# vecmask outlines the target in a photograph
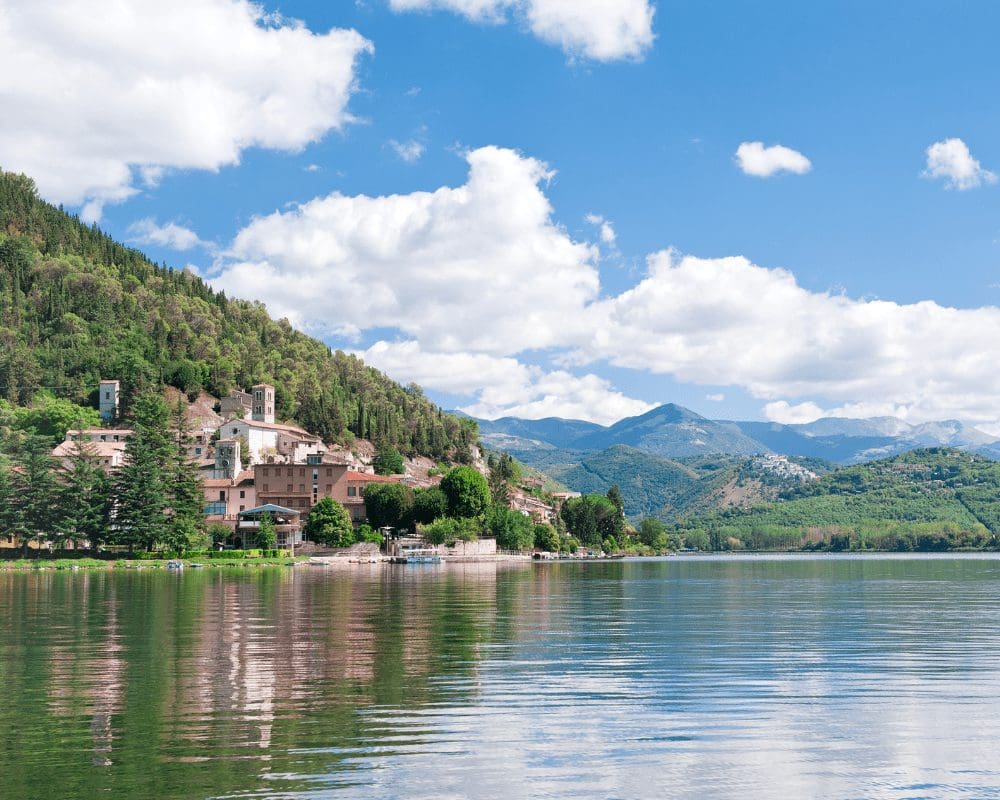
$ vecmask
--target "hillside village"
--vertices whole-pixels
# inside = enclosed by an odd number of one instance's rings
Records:
[[[373,467],[374,445],[364,440],[356,440],[352,449],[323,442],[321,438],[297,425],[275,421],[275,387],[261,382],[247,391],[237,389],[213,404],[207,395],[188,405],[188,422],[191,427],[188,456],[203,488],[205,524],[225,525],[232,530],[231,545],[247,546],[263,512],[277,520],[277,544],[281,549],[303,545],[304,522],[313,506],[327,498],[343,505],[355,527],[367,523],[366,488],[373,484],[393,483],[423,489],[439,485],[443,474],[432,459],[418,456],[405,462],[402,473],[379,476]],[[68,430],[65,439],[52,450],[52,458],[64,464],[84,445],[108,475],[123,467],[127,444],[133,432],[121,419],[121,383],[117,380],[101,380],[98,393],[101,427]],[[527,477],[521,486],[511,486],[507,494],[507,506],[538,523],[556,523],[559,507],[540,498],[541,479]],[[480,471],[487,471],[477,448],[475,455]],[[577,493],[556,494],[556,503]]]

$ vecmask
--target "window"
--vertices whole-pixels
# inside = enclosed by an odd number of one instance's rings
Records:
[[[299,487],[299,491],[300,493],[304,493],[306,491],[305,486],[305,484],[301,484],[300,482]]]
[[[200,447],[195,447],[195,451],[194,449],[196,455],[200,455],[202,452],[202,448]]]
[[[332,494],[332,484],[326,484],[326,488],[325,489],[327,495]]]
[[[293,492],[293,485],[291,484],[287,484],[286,491],[290,493]]]
[[[348,486],[347,493],[348,497],[353,497],[357,496],[357,488],[354,486]]]
[[[241,512],[245,510],[245,505],[240,505],[239,509],[240,511]]]
[[[245,490],[240,490],[239,494],[239,498],[241,499],[245,499]]]
[[[238,428],[234,427],[232,430],[232,435],[234,436],[238,435]]]
[[[299,471],[299,477],[304,477],[305,475],[305,468],[300,468]]]
[[[265,493],[269,492],[269,485],[265,483],[264,485],[263,483],[263,492]]]
[[[332,468],[328,468],[330,467],[326,468],[326,477],[332,477]]]
[[[226,498],[226,493],[224,490],[220,490],[219,495],[219,501],[225,502]]]
[[[286,473],[287,477],[293,477],[294,475],[294,469],[292,468],[288,468]]]

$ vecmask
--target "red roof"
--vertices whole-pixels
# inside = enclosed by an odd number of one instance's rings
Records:
[[[354,471],[348,470],[346,474],[348,481],[371,482],[390,482],[395,483],[399,481],[392,477]]]

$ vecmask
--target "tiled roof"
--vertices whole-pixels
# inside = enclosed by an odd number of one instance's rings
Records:
[[[309,433],[303,429],[297,426],[275,423],[271,423],[256,421],[245,419],[233,419],[222,424],[218,427],[222,428],[228,425],[239,424],[245,424],[250,427],[267,430],[273,430],[281,432],[292,433],[308,439],[319,441],[319,437]]]
[[[124,452],[126,445],[125,441],[113,442],[95,442],[88,440],[78,441],[65,441],[59,444],[52,452],[52,457],[68,457],[77,453],[79,445],[87,451],[99,457],[112,457],[116,454]]]
[[[393,477],[353,471],[348,470],[346,474],[348,481],[371,482],[376,482],[395,483],[399,481]]]

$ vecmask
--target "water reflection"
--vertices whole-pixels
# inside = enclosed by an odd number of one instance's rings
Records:
[[[47,574],[0,576],[0,670],[6,687],[0,722],[7,734],[0,745],[1,795],[13,797],[292,797],[968,797],[1000,796],[993,754],[1000,729],[1000,621],[994,608],[1000,587],[1000,562],[991,558],[806,558],[676,559],[659,562],[559,563],[506,568],[489,565],[332,569]]]

